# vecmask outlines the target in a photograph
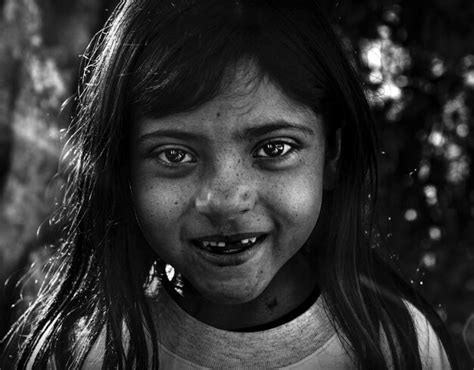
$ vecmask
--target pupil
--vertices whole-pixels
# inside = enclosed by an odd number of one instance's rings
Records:
[[[272,156],[277,156],[281,154],[283,152],[284,148],[283,144],[279,143],[270,143],[266,145],[265,151],[267,155]]]
[[[167,150],[165,153],[166,158],[171,162],[178,162],[182,161],[184,157],[184,153],[181,151],[173,149],[169,149],[171,150]]]

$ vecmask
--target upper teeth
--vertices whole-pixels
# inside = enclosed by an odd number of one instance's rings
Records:
[[[214,247],[226,247],[226,242],[208,241],[202,241],[203,246],[205,247],[209,246]],[[255,243],[257,239],[257,237],[252,237],[254,238],[243,239],[239,241],[240,244],[244,244]]]

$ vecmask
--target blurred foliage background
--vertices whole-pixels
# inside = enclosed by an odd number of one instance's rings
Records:
[[[349,57],[359,71],[376,117],[381,145],[377,248],[384,248],[406,276],[437,309],[453,337],[461,368],[472,368],[474,361],[474,188],[473,184],[474,118],[474,2],[470,0],[370,0],[362,2],[351,0],[321,0],[343,41]],[[75,92],[81,55],[93,34],[99,30],[115,5],[115,0],[0,0],[0,318],[0,337],[4,334],[19,309],[18,303],[29,299],[41,282],[41,275],[34,274],[21,292],[18,283],[33,264],[40,265],[51,252],[46,246],[55,231],[36,232],[54,208],[61,179],[55,176],[62,143],[62,131],[69,122],[68,104],[61,110],[63,103]]]

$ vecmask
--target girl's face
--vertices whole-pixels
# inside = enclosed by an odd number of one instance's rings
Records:
[[[181,273],[200,295],[216,303],[233,304],[245,303],[257,298],[272,281],[282,284],[296,284],[292,276],[276,279],[284,266],[292,263],[294,257],[308,239],[318,220],[322,199],[325,156],[325,142],[321,118],[308,108],[292,101],[267,79],[253,87],[236,79],[227,91],[194,111],[177,114],[158,119],[144,118],[136,119],[131,140],[131,183],[137,218],[145,239],[161,258]]]

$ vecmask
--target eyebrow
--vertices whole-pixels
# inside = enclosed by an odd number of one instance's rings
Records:
[[[265,135],[274,131],[283,130],[287,129],[299,131],[306,135],[313,136],[316,134],[309,126],[287,121],[281,120],[279,121],[266,123],[259,126],[254,127],[250,127],[238,133],[238,137],[245,140]]]
[[[315,134],[314,130],[306,125],[280,120],[273,122],[265,123],[255,127],[250,127],[243,130],[244,131],[237,132],[236,138],[242,140],[248,140],[252,138],[261,136],[275,131],[289,129],[299,131],[305,135],[314,136]],[[137,144],[150,139],[160,137],[170,137],[184,140],[207,141],[209,140],[206,136],[199,133],[189,132],[183,130],[171,128],[160,128],[152,132],[141,135],[137,140]]]
[[[141,135],[139,137],[137,140],[137,143],[141,143],[150,139],[161,137],[168,137],[180,139],[185,140],[207,140],[205,136],[201,134],[188,132],[183,130],[175,129],[169,128],[171,129],[157,129],[152,132]]]

